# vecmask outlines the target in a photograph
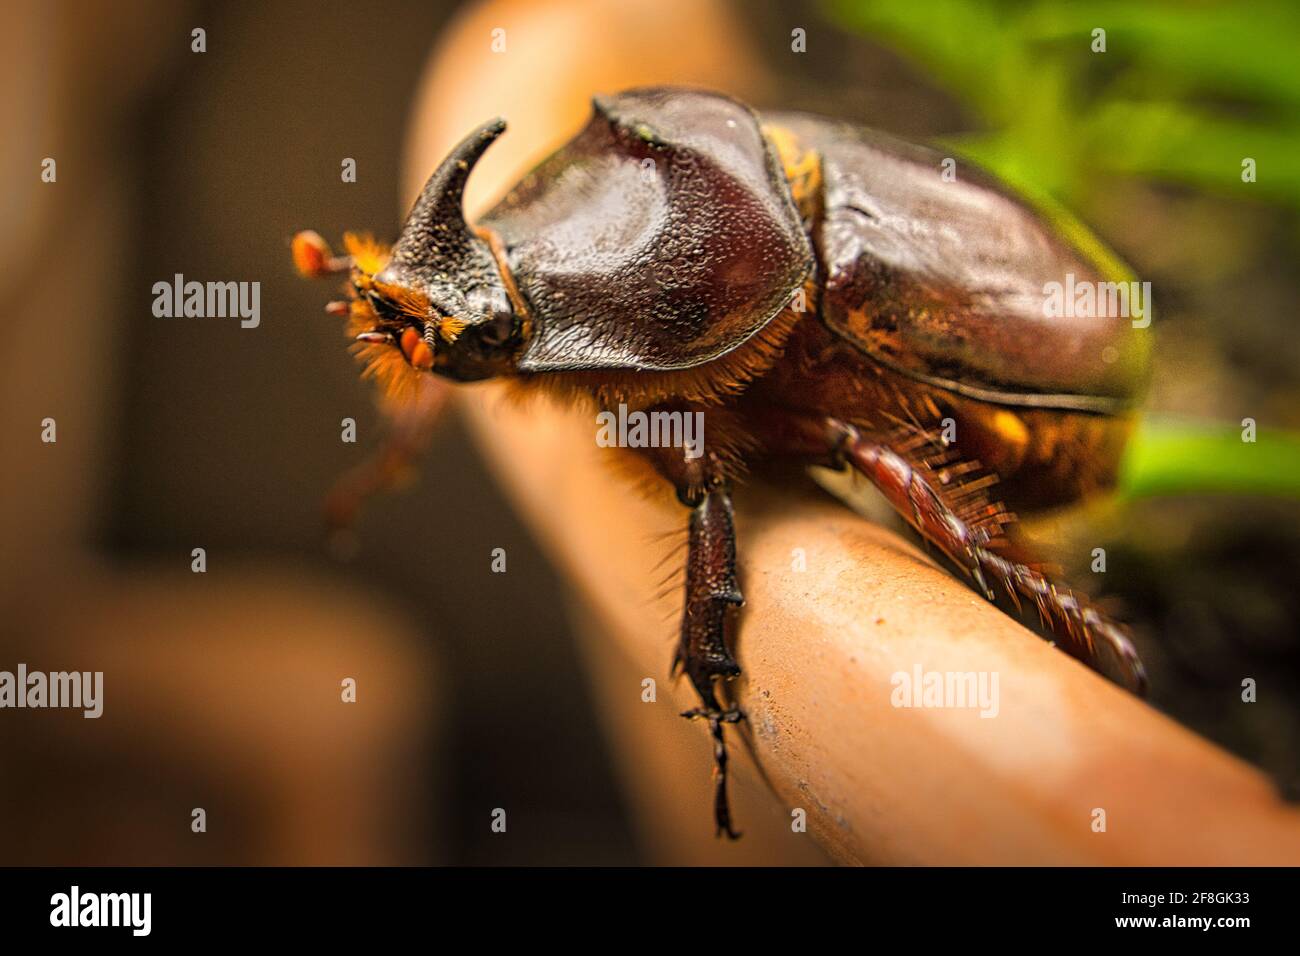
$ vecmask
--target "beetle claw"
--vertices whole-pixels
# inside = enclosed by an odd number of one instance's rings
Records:
[[[680,716],[692,720],[705,719],[711,721],[717,721],[721,723],[738,723],[748,719],[748,715],[735,704],[724,709],[701,707],[691,709],[681,712]]]

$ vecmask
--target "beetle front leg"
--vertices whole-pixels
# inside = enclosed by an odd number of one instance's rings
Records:
[[[715,794],[714,813],[718,834],[734,839],[740,835],[732,828],[727,793],[727,752],[723,724],[739,722],[745,715],[733,704],[723,707],[717,697],[717,682],[739,676],[740,668],[726,645],[726,629],[731,611],[744,603],[735,577],[735,536],[730,493],[721,485],[705,492],[690,514],[684,605],[680,640],[672,671],[684,670],[700,697],[703,706],[683,713],[686,718],[707,720],[713,740],[715,767]]]
[[[336,545],[352,529],[362,505],[372,497],[396,488],[417,464],[430,442],[435,428],[450,398],[451,384],[445,380],[424,374],[412,398],[402,402],[386,401],[381,405],[382,437],[377,448],[336,480],[325,499],[324,512],[327,532]]]

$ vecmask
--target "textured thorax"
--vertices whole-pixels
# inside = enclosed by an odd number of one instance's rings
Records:
[[[814,268],[812,250],[778,160],[749,108],[719,94],[651,88],[596,100],[592,120],[579,136],[537,167],[482,221],[503,239],[512,274],[536,321],[518,364],[524,373],[603,369],[666,371],[699,367],[743,345],[783,311]]]

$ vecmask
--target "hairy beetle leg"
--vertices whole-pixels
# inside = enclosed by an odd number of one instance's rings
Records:
[[[720,486],[705,492],[690,515],[685,590],[681,636],[672,671],[684,670],[701,699],[702,707],[684,712],[683,717],[707,720],[713,741],[715,769],[714,815],[718,835],[736,839],[741,835],[732,828],[727,790],[728,756],[723,726],[745,719],[742,711],[734,705],[725,707],[719,704],[716,688],[717,680],[729,680],[739,675],[740,668],[727,647],[725,636],[729,613],[744,602],[735,577],[735,537],[731,502],[728,492]]]
[[[926,469],[877,439],[860,433],[855,427],[833,420],[827,421],[839,465],[847,464],[872,482],[896,510],[924,538],[937,547],[970,576],[991,600],[995,595],[986,581],[991,578],[1002,586],[1011,597],[1024,597],[1033,603],[1052,632],[1072,654],[1141,696],[1147,685],[1145,669],[1125,629],[1090,605],[1084,596],[1051,580],[1038,570],[1006,558],[987,547],[988,535],[962,518],[937,485],[928,479]]]
[[[363,460],[337,479],[327,496],[324,505],[326,529],[335,551],[347,553],[351,529],[361,508],[371,497],[395,488],[410,474],[427,447],[436,424],[452,392],[448,382],[424,374],[412,400],[403,403],[387,402],[381,408],[384,420],[384,434],[378,447]]]

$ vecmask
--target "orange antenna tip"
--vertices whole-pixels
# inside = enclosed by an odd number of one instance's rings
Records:
[[[291,242],[291,249],[294,265],[300,275],[309,278],[318,278],[346,271],[351,265],[349,257],[336,257],[328,243],[316,232],[311,230],[304,230],[295,234]]]

